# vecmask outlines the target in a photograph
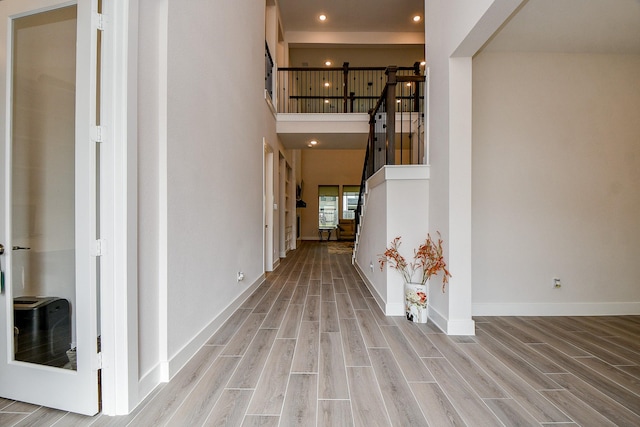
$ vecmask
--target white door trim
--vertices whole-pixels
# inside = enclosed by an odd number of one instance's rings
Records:
[[[129,413],[139,402],[138,389],[139,378],[138,366],[137,199],[137,110],[138,0],[113,0],[103,2],[105,25],[103,33],[103,69],[102,78],[103,92],[103,124],[106,130],[106,139],[101,148],[101,236],[107,243],[107,249],[101,260],[100,289],[102,356],[102,412],[107,415],[120,415]]]
[[[263,196],[264,230],[264,270],[267,272],[273,271],[274,261],[274,219],[274,184],[273,180],[274,162],[274,153],[270,145],[267,143],[266,138],[263,138],[263,180]]]

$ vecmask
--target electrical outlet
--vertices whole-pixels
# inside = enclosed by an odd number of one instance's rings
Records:
[[[240,281],[244,280],[244,273],[240,271],[240,272],[237,273],[237,281],[240,282]]]
[[[554,278],[553,281],[553,287],[556,289],[560,289],[562,286],[561,282],[559,278]]]
[[[371,261],[369,266],[372,272],[374,271],[374,267],[373,262],[372,263]]]

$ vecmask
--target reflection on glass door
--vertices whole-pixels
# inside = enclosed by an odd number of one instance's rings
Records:
[[[76,5],[17,18],[13,22],[13,53],[11,123],[11,159],[12,163],[10,200],[12,249],[11,264],[11,280],[14,314],[14,360],[75,370],[75,328],[74,309],[76,300],[75,289],[75,139],[76,51],[77,10]]]

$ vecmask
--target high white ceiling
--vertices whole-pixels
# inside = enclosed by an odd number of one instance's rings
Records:
[[[424,0],[276,0],[280,10],[282,28],[284,32],[353,33],[424,33]],[[339,65],[346,61],[350,62],[352,66],[384,66],[397,63],[404,66],[410,66],[415,62],[423,59],[423,45],[413,46],[399,45],[399,51],[389,56],[390,43],[386,42],[377,46],[368,45],[360,46],[361,51],[357,52],[358,46],[341,44],[337,45],[328,43],[299,46],[295,43],[295,52],[290,59],[294,62],[291,66],[300,66],[304,63],[309,66],[321,66],[326,59],[330,59]],[[320,143],[315,149],[365,149],[367,141],[367,131],[360,133],[292,133],[280,134],[280,139],[285,147],[306,149],[309,139],[317,139]],[[321,13],[327,16],[326,22],[320,22],[318,17]],[[411,19],[416,15],[422,16],[420,22],[415,22]],[[408,57],[401,60],[398,55]],[[348,52],[350,57],[343,57]],[[384,36],[378,39],[386,40]]]
[[[640,0],[527,0],[485,49],[493,51],[536,51],[582,53],[615,53],[640,54]],[[416,24],[410,18],[417,13],[424,17],[424,0],[277,0],[280,9],[283,31],[332,32],[424,32],[424,20]],[[321,12],[329,18],[323,23],[316,19]]]
[[[342,32],[424,32],[424,20],[418,23],[412,22],[412,17],[417,14],[424,17],[424,0],[278,0],[281,15],[283,31]],[[324,14],[328,17],[324,23],[318,20],[319,14]]]
[[[524,51],[586,53],[640,54],[640,0],[528,0],[494,36],[492,40],[484,47],[483,51]],[[412,15],[419,14],[424,17],[424,0],[277,0],[280,7],[283,31],[341,32],[424,32],[424,21],[416,24],[411,21]],[[344,138],[339,134],[332,134],[323,139],[322,148],[351,148],[359,144],[353,133]],[[304,147],[305,140],[311,138],[322,138],[318,135],[297,135],[283,138],[285,146],[292,148]],[[321,12],[329,18],[323,24],[316,19]],[[362,149],[366,143],[366,136],[362,137]]]

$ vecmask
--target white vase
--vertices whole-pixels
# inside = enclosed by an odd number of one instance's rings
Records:
[[[420,323],[427,323],[428,315],[427,286],[419,283],[404,283],[405,299],[405,311],[407,319],[413,322]]]

